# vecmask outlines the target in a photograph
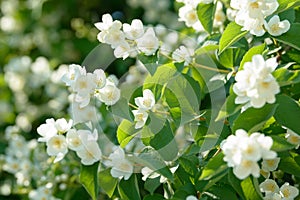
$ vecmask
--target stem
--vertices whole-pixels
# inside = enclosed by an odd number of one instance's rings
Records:
[[[228,73],[232,71],[219,69],[217,68],[213,68],[206,66],[193,62],[194,63],[191,63],[192,66],[205,69],[209,70],[223,73]]]
[[[128,103],[129,106],[133,108],[138,109],[138,107],[130,103]]]

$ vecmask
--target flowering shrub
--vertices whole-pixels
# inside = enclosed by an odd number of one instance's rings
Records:
[[[19,188],[14,190],[7,180],[0,189],[2,195],[25,194],[25,199],[78,199],[77,193],[87,195],[79,198],[136,200],[167,199],[179,200],[210,199],[299,199],[300,167],[299,147],[300,143],[300,59],[300,44],[297,35],[300,30],[300,3],[296,0],[236,0],[226,1],[198,0],[159,1],[158,12],[166,11],[166,15],[172,16],[177,15],[175,25],[155,16],[157,11],[150,8],[154,2],[129,0],[129,6],[143,6],[145,21],[159,22],[154,26],[145,24],[140,18],[124,22],[108,13],[102,15],[94,25],[98,32],[94,35],[98,45],[85,59],[82,64],[61,65],[53,70],[45,57],[37,57],[34,62],[27,56],[13,58],[4,68],[4,79],[16,99],[16,110],[21,113],[16,118],[16,125],[5,127],[5,138],[8,142],[0,167],[6,173],[13,174]],[[46,117],[39,112],[41,105],[28,108],[19,102],[30,101],[31,91],[45,90],[45,101],[51,109],[45,109]],[[136,63],[124,74],[116,76],[108,68],[108,64],[99,64],[98,57],[105,59],[110,63],[115,59],[124,64],[129,58]],[[33,140],[25,139],[20,131],[37,133]],[[38,119],[38,125],[32,127],[34,116]],[[77,188],[82,185],[88,194]],[[177,30],[168,30],[168,25]],[[106,56],[107,51],[113,56]]]

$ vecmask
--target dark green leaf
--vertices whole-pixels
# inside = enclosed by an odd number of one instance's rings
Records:
[[[99,162],[89,166],[81,165],[81,169],[79,178],[81,183],[89,194],[93,200],[97,200],[98,192],[98,168]]]
[[[154,191],[161,185],[160,181],[160,177],[159,177],[152,179],[150,178],[146,179],[146,180],[144,184],[144,188],[148,191],[153,195]]]
[[[278,95],[276,101],[277,99],[276,103],[278,104],[278,108],[277,108],[275,113],[274,116],[277,122],[283,126],[284,126],[292,130],[298,134],[300,134],[300,128],[299,124],[300,120],[300,107],[298,102],[297,102],[293,99],[285,95]]]
[[[258,109],[256,108],[249,108],[238,116],[233,123],[233,129],[234,133],[237,129],[243,129],[249,132],[254,132],[258,130],[263,127],[263,126],[267,121],[267,120],[271,118],[275,112],[277,105],[278,104],[267,104],[263,107]]]
[[[275,152],[279,152],[289,150],[295,148],[295,145],[293,145],[286,140],[286,139],[279,136],[271,136],[273,140],[272,150],[277,151]]]
[[[122,200],[141,200],[137,179],[135,174],[134,174],[127,180],[122,179],[119,184],[118,186],[118,190]]]
[[[300,70],[289,70],[285,68],[279,68],[273,72],[273,74],[280,86],[284,86],[294,84],[300,83]]]
[[[278,37],[275,37],[275,39],[294,48],[298,50],[300,50],[300,41],[298,37],[299,36],[300,28],[300,23],[293,23],[290,28],[289,31]]]
[[[211,159],[209,161],[206,166],[205,166],[199,179],[200,180],[209,180],[213,177],[222,172],[228,168],[226,163],[223,161],[224,155],[221,153],[220,153]]]
[[[139,53],[138,58],[144,65],[148,71],[151,75],[155,75],[154,74],[156,71],[159,65],[158,60],[158,55],[156,54],[151,56],[147,56],[142,54],[140,54]]]
[[[266,46],[263,42],[263,44],[256,46],[253,47],[248,50],[244,56],[240,64],[240,69],[243,69],[243,66],[245,62],[249,62],[252,61],[252,57],[257,54],[263,54],[264,51],[266,47]]]
[[[99,171],[99,176],[98,181],[99,179],[99,186],[104,190],[107,195],[111,198],[114,192],[118,182],[118,179],[111,176],[110,170],[112,170],[109,168],[100,172]]]
[[[300,166],[295,160],[293,157],[284,157],[282,158],[281,158],[278,168],[279,169],[287,173],[294,175],[298,177],[300,177]]]
[[[223,105],[219,113],[217,119],[216,117],[216,121],[222,120],[229,116],[233,115],[241,109],[243,105],[241,104],[235,104],[235,102],[236,94],[233,93],[227,97],[226,101]]]

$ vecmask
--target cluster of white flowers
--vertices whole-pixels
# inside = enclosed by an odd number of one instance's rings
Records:
[[[66,85],[70,87],[75,94],[74,101],[79,104],[80,108],[86,107],[90,102],[91,97],[95,96],[99,100],[107,105],[113,105],[119,100],[120,96],[120,91],[117,87],[115,82],[108,78],[106,78],[105,72],[101,69],[97,69],[92,73],[86,72],[86,68],[75,64],[71,64],[67,73],[62,77],[62,81],[66,82]]]
[[[197,10],[197,8],[200,3],[207,4],[213,3],[213,0],[177,0],[177,2],[181,2],[184,3],[184,7],[183,5],[179,10],[179,21],[184,21],[187,27],[191,27],[197,31],[204,31],[204,29],[198,17]],[[216,6],[216,10],[214,18],[213,26],[216,27],[222,27],[224,22],[226,19],[226,17],[223,11],[223,5],[222,3],[218,1]]]
[[[98,136],[97,129],[93,133],[88,130],[79,130],[71,129],[73,122],[72,120],[67,121],[63,118],[55,120],[52,117],[51,119],[47,119],[45,124],[41,124],[37,129],[37,132],[42,136],[37,140],[40,142],[46,142],[47,148],[47,152],[49,156],[56,156],[54,163],[59,161],[63,159],[68,152],[68,148],[75,151],[78,156],[81,160],[81,163],[85,165],[91,165],[96,162],[100,160],[102,155],[101,151],[97,142]]]
[[[53,190],[52,192],[52,188],[48,188],[47,185],[46,186],[42,186],[36,189],[37,190],[32,190],[29,194],[29,198],[32,200],[59,200],[59,199],[54,197],[53,195],[52,197]]]
[[[108,14],[104,14],[102,17],[102,22],[95,23],[95,25],[100,31],[97,37],[100,42],[109,44],[114,49],[114,53],[115,57],[125,59],[130,56],[130,57],[134,57],[141,52],[148,56],[155,54],[155,53],[159,47],[159,41],[155,34],[154,29],[151,27],[145,30],[144,26],[141,20],[137,19],[134,19],[131,24],[124,23],[124,24],[117,20],[113,21],[112,15]],[[123,30],[120,29],[123,28]]]
[[[154,95],[151,90],[147,89],[143,91],[143,97],[139,97],[135,98],[135,103],[138,107],[138,109],[136,110],[132,110],[132,111],[134,115],[136,124],[135,123],[135,128],[138,129],[144,126],[148,118],[148,111],[152,109],[155,104],[155,99]]]
[[[267,179],[259,185],[261,192],[264,192],[265,194],[264,200],[294,200],[299,194],[299,189],[298,189],[295,187],[288,184],[290,183],[284,183],[279,189],[279,187],[275,181],[271,179]]]
[[[275,57],[269,59],[265,61],[262,55],[254,55],[251,62],[246,62],[243,67],[243,70],[238,71],[235,78],[236,82],[233,86],[233,90],[237,95],[235,102],[237,104],[242,104],[249,103],[244,107],[250,107],[259,108],[263,107],[267,103],[273,104],[276,100],[275,95],[279,93],[280,89],[279,85],[276,80],[271,73],[274,71],[278,64]]]
[[[258,36],[262,36],[266,32],[265,29],[273,36],[278,36],[288,31],[290,27],[289,21],[287,20],[280,21],[279,16],[275,14],[267,23],[265,18],[271,15],[276,11],[279,6],[278,0],[267,0],[269,1],[261,0],[231,0],[230,5],[232,8],[237,10],[235,18],[235,22],[240,25],[243,26],[242,30],[250,31],[251,34]]]
[[[235,135],[231,135],[221,143],[221,148],[224,153],[224,161],[226,161],[229,167],[233,167],[233,173],[240,179],[244,179],[252,174],[255,178],[260,176],[260,168],[257,162],[262,159],[266,159],[267,160],[272,159],[276,159],[277,153],[269,149],[272,147],[273,142],[272,138],[263,134],[257,132],[253,133],[249,136],[245,130],[240,129],[235,132]]]

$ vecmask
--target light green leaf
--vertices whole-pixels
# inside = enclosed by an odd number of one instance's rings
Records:
[[[289,156],[290,157],[285,157],[281,158],[278,168],[279,169],[287,173],[294,175],[298,177],[300,177],[300,167],[298,163],[296,162],[294,158]]]
[[[217,4],[212,3],[208,4],[200,3],[199,5],[198,3],[197,11],[198,17],[202,25],[206,31],[207,31],[210,35],[213,29],[213,23],[215,15],[216,5]]]
[[[250,176],[249,177],[242,181],[241,183],[241,187],[242,189],[246,200],[261,200],[262,198],[261,193],[258,191],[257,190],[255,186],[254,182]]]
[[[257,54],[263,54],[264,51],[266,47],[265,43],[262,44],[257,46],[255,46],[249,49],[243,57],[243,58],[240,64],[240,70],[243,69],[244,64],[245,62],[249,62],[252,61],[252,57]]]
[[[119,184],[118,186],[118,190],[122,200],[141,200],[140,194],[139,191],[138,182],[135,174],[134,174],[127,180],[122,179]]]
[[[135,124],[133,122],[127,121],[129,120],[124,119],[118,127],[117,132],[117,138],[120,145],[123,148],[138,134],[140,130],[135,129]]]
[[[288,128],[294,131],[295,133],[300,134],[300,128],[299,124],[300,120],[300,107],[298,102],[297,102],[293,99],[285,95],[278,95],[276,101],[277,99],[276,103],[278,104],[278,107],[275,112],[274,117],[279,124]]]
[[[98,173],[99,177],[98,179],[99,181],[99,185],[110,198],[111,198],[114,192],[118,182],[118,179],[111,176],[110,170],[112,170],[109,168],[104,170]]]
[[[93,200],[97,200],[98,192],[98,168],[99,162],[97,162],[92,165],[88,166],[84,165],[81,165],[81,169],[79,178],[81,183],[89,194]]]
[[[235,104],[235,102],[236,94],[233,93],[227,97],[226,101],[223,105],[215,121],[217,121],[225,119],[225,118],[230,116],[234,114],[239,111],[242,107],[244,105],[240,104]]]
[[[289,150],[295,148],[295,145],[292,144],[287,141],[286,139],[279,136],[277,136],[271,135],[271,136],[273,140],[272,150],[277,151],[275,152],[279,152]]]
[[[236,66],[238,66],[243,56],[246,51],[242,48],[228,48],[222,52],[219,56],[219,61],[221,65],[227,68],[232,69]]]
[[[300,41],[298,37],[299,37],[300,27],[300,23],[294,23],[292,24],[291,25],[290,30],[282,35],[278,37],[273,37],[277,40],[294,48],[298,50],[300,50]]]
[[[300,83],[300,70],[289,70],[285,68],[279,68],[273,72],[273,74],[280,86],[286,86],[288,85]]]
[[[279,6],[276,12],[277,13],[275,14],[280,13],[290,8],[294,8],[295,7],[300,6],[300,4],[299,0],[277,0],[277,1],[279,4]]]
[[[263,127],[264,124],[272,117],[275,112],[277,105],[278,104],[267,104],[261,108],[257,109],[258,108],[249,108],[238,116],[233,123],[233,130],[234,132],[239,129],[243,129],[251,133],[256,131]]]
[[[200,178],[199,176],[199,180],[210,180],[210,179],[218,174],[219,174],[224,171],[228,168],[227,164],[223,161],[224,155],[221,153],[220,153],[211,159],[209,161],[205,167],[204,168],[202,172]]]
[[[247,31],[241,31],[242,27],[235,23],[236,22],[230,22],[232,23],[228,24],[222,35],[220,39],[219,51],[219,55],[220,54],[226,49],[233,44],[239,40],[247,34]]]

